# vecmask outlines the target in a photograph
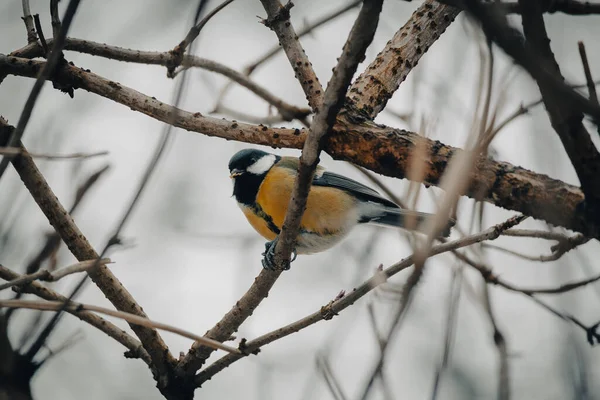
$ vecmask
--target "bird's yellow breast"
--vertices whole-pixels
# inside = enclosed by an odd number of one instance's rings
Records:
[[[355,201],[353,197],[341,190],[334,188],[318,186],[312,186],[307,201],[307,206],[301,222],[301,230],[321,234],[332,234],[342,230],[348,226],[349,222],[356,223],[347,219],[356,219]],[[284,168],[272,168],[265,177],[258,190],[256,201],[264,213],[270,216],[274,225],[281,230],[293,188],[295,176],[294,171]],[[269,240],[275,239],[276,235],[268,226],[264,219],[256,215],[251,209],[242,209],[247,218],[256,231]]]

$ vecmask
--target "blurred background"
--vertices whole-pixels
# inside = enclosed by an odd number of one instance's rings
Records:
[[[260,271],[264,240],[251,229],[234,201],[227,166],[230,156],[248,145],[175,129],[168,150],[124,233],[125,245],[111,250],[112,270],[152,319],[201,334],[213,326],[246,290]],[[77,89],[74,100],[46,85],[22,140],[30,152],[59,153],[108,151],[109,155],[88,160],[38,161],[38,165],[64,206],[71,206],[78,186],[103,166],[111,165],[76,210],[74,220],[97,250],[103,247],[132,197],[164,124],[99,96]],[[241,360],[214,377],[196,392],[197,398],[249,399],[335,399],[324,376],[331,371],[347,399],[361,395],[380,356],[376,331],[386,331],[399,299],[398,293],[410,270],[393,278],[385,290],[377,289],[330,321],[321,322],[263,348],[260,355]],[[583,332],[536,305],[529,298],[491,286],[492,306],[508,347],[511,388],[514,398],[600,398],[598,349],[590,347]],[[376,121],[415,132],[463,148],[472,124],[481,83],[482,39],[476,25],[461,14],[411,73]],[[405,236],[386,228],[360,227],[335,249],[316,255],[299,257],[236,336],[251,339],[317,311],[343,290],[348,291],[372,276],[378,265],[388,266],[412,253]],[[48,343],[57,348],[78,330],[84,338],[49,361],[33,379],[35,399],[162,399],[145,364],[123,358],[123,347],[102,333],[67,314]],[[369,399],[429,399],[444,353],[445,337],[456,259],[447,254],[431,258],[412,305],[388,351],[382,382],[376,381]],[[197,5],[195,0],[82,1],[68,36],[135,49],[168,51],[187,34]],[[497,390],[499,361],[489,320],[482,305],[480,275],[466,267],[459,296],[450,359],[440,382],[439,399],[495,398]],[[197,40],[195,54],[222,63],[239,71],[278,44],[275,34],[258,22],[265,14],[259,1],[236,1],[210,21]],[[577,177],[541,105],[508,125],[491,144],[492,156],[578,186]],[[44,244],[51,228],[11,167],[0,182],[0,262],[19,273]],[[594,240],[552,263],[537,263],[491,249],[484,252],[484,261],[505,280],[523,286],[552,286],[600,273],[593,260],[600,256],[598,244]],[[576,41],[585,41],[593,76],[600,79],[600,53],[593,50],[600,33],[600,17],[557,14],[545,15],[552,48],[564,74],[571,83],[585,83]],[[67,61],[171,104],[175,82],[167,78],[165,67],[125,63],[66,51]],[[495,48],[492,104],[501,119],[540,96],[534,81]],[[357,7],[301,39],[323,86],[327,83],[357,12]],[[256,70],[251,78],[291,104],[306,107],[305,97],[283,52]],[[214,110],[226,77],[192,68],[181,108],[207,115]],[[542,297],[552,306],[591,325],[599,320],[600,287],[589,286],[563,295]],[[421,3],[387,0],[374,41],[358,71],[362,71]],[[0,53],[6,54],[27,44],[20,0],[0,4]],[[10,76],[0,85],[0,114],[15,126],[34,80]],[[341,7],[349,1],[296,0],[291,16],[296,30]],[[225,107],[261,118],[269,116],[268,104],[235,84],[223,100]],[[550,254],[551,242],[535,239],[500,238],[494,244],[530,255]],[[10,337],[17,343],[37,313],[21,309],[11,323]],[[353,167],[322,154],[322,165],[368,184]],[[516,213],[484,205],[483,227],[498,223]],[[31,0],[32,13],[39,13],[47,38],[52,32],[47,1]],[[174,355],[188,351],[192,341],[169,333],[162,334]],[[112,308],[97,288],[90,284],[77,300]],[[465,198],[459,202],[459,227],[470,229],[474,202]],[[422,189],[417,209],[432,212],[440,189]],[[379,177],[400,198],[407,193],[409,181]],[[58,267],[76,262],[63,245],[56,257]],[[54,289],[65,294],[79,277],[62,279]],[[527,220],[521,227],[548,229],[542,221]],[[296,150],[277,150],[278,154],[300,155]],[[216,351],[208,363],[224,354]],[[301,126],[295,122],[276,125]],[[128,330],[121,320],[113,321]]]

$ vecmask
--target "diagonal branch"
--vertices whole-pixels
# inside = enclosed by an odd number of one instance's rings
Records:
[[[383,270],[378,272],[371,278],[344,296],[341,296],[307,317],[301,319],[246,343],[246,355],[254,352],[265,345],[299,331],[320,321],[331,319],[339,313],[353,304],[372,290],[386,282],[391,277],[415,264],[413,254]],[[476,234],[432,247],[430,256],[433,256],[465,247],[488,240],[494,240],[500,236],[502,232],[517,224],[522,220],[522,216],[515,216],[500,224],[496,225]],[[200,385],[234,362],[244,357],[244,355],[226,355],[199,373],[196,377],[196,385]]]
[[[13,159],[12,163],[19,176],[42,211],[59,234],[73,255],[80,261],[100,258],[97,253],[77,226],[57,198],[30,156],[23,154]],[[145,317],[145,313],[132,296],[106,266],[101,265],[87,273],[100,289],[111,303],[119,310]],[[132,324],[131,327],[138,337],[152,358],[153,364],[160,374],[164,373],[174,361],[166,345],[156,330]],[[0,118],[0,143],[6,141],[14,128]]]
[[[294,6],[290,0],[284,7],[279,0],[260,0],[267,13],[268,18],[262,21],[265,25],[276,33],[280,44],[285,52],[299,82],[303,89],[311,108],[316,112],[320,109],[323,101],[323,89],[312,67],[312,65],[306,54],[290,21],[290,9]]]
[[[413,14],[407,22],[393,37],[375,59],[356,80],[349,91],[346,107],[369,119],[374,119],[385,107],[388,101],[420,59],[441,36],[454,20],[461,10],[455,7],[443,4],[433,0],[426,0]]]
[[[325,93],[322,107],[318,110],[311,125],[310,131],[304,144],[296,181],[291,196],[281,232],[275,250],[275,271],[262,270],[247,293],[221,321],[207,333],[207,336],[217,340],[224,340],[230,336],[263,300],[283,270],[289,267],[290,259],[300,227],[301,218],[304,212],[314,173],[319,162],[319,156],[324,138],[334,125],[337,115],[343,104],[344,96],[359,63],[373,38],[378,22],[383,0],[365,0],[346,42]],[[182,373],[191,376],[201,367],[213,350],[195,344],[179,365]]]
[[[91,312],[85,311],[72,311],[66,310],[83,321],[99,329],[120,343],[127,348],[129,357],[140,358],[149,366],[151,366],[151,358],[140,342],[115,325],[108,321]],[[32,282],[19,288],[21,292],[33,294],[43,299],[51,301],[58,301],[63,303],[69,300],[67,298],[42,285],[37,282]],[[21,278],[23,276],[11,270],[0,265],[0,278],[7,280],[13,280]]]

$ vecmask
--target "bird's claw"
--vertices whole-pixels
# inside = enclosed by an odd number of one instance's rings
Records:
[[[274,240],[265,243],[265,251],[261,255],[265,257],[261,261],[263,268],[272,271],[278,270],[279,269],[275,262],[274,255],[275,257],[275,250],[278,240],[277,236]],[[297,255],[295,249],[292,252],[292,259],[283,266],[282,270],[290,270],[290,263],[296,259]]]

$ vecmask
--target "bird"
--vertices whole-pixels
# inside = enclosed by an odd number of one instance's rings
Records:
[[[342,240],[356,225],[368,223],[401,228],[424,233],[426,224],[434,215],[400,208],[397,204],[383,197],[375,190],[345,176],[328,171],[319,165],[316,169],[307,201],[306,208],[301,220],[300,230],[295,242],[292,261],[300,254],[312,254],[328,250]],[[267,240],[262,264],[265,269],[275,270],[274,255],[275,247],[282,227],[298,171],[299,159],[295,157],[281,156],[256,149],[243,149],[234,154],[229,161],[230,177],[233,181],[233,195],[239,207],[252,227]],[[448,236],[455,221],[451,219],[442,235]],[[289,269],[289,262],[282,268]]]

